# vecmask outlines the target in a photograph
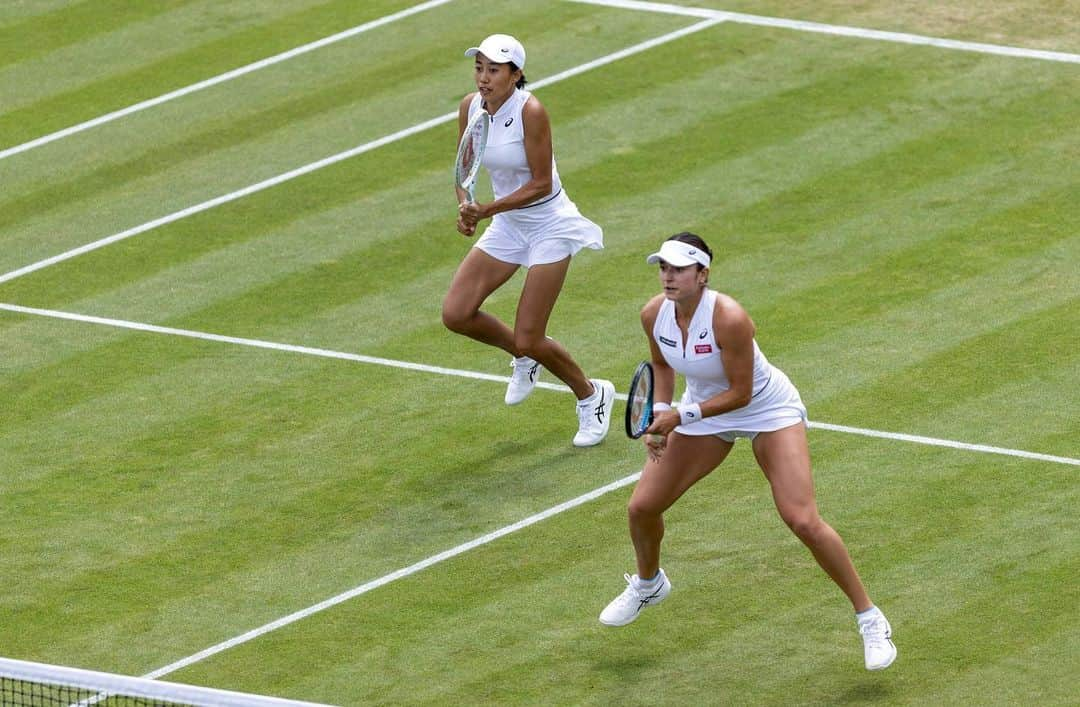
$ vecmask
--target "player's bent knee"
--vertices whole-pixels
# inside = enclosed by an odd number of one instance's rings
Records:
[[[628,516],[631,522],[638,520],[654,519],[662,514],[665,509],[654,503],[643,499],[636,499],[632,498],[629,502],[627,508]]]
[[[813,514],[792,514],[783,516],[784,521],[792,531],[799,539],[808,544],[814,544],[822,537],[825,526],[819,515]]]
[[[542,357],[542,348],[547,338],[542,334],[538,336],[515,333],[514,345],[520,356],[526,356],[535,359]]]
[[[462,308],[451,305],[444,302],[442,313],[442,322],[446,328],[457,333],[466,333],[469,329],[469,325],[472,319],[472,313],[464,311]]]

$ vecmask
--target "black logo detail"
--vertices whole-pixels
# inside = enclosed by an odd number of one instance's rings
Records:
[[[512,117],[511,117],[504,123],[504,127],[509,127],[513,122],[514,118]]]
[[[707,335],[707,330],[703,330],[699,335],[698,339],[705,339]]]
[[[678,345],[675,341],[668,339],[662,336],[658,337],[660,342],[665,345],[674,347]]]
[[[692,249],[688,251],[689,256],[690,255],[694,255],[698,252],[697,251],[696,249]]]
[[[598,422],[603,423],[605,412],[605,407],[606,403],[603,388],[600,388],[600,394],[601,398],[595,412]]]
[[[535,382],[537,373],[539,367],[539,363],[537,363],[529,369],[529,382]]]

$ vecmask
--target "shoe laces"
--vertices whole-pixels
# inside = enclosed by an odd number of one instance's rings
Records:
[[[624,578],[628,586],[618,598],[620,602],[625,604],[636,605],[640,604],[642,597],[642,593],[635,585],[633,577],[629,574],[625,572]]]
[[[513,369],[512,378],[517,382],[529,382],[533,372],[539,364],[535,361],[532,361],[519,363],[516,359],[512,359],[510,364]]]
[[[889,625],[882,617],[876,617],[868,621],[860,623],[859,628],[860,633],[863,637],[865,642],[873,646],[882,646],[887,645],[891,633]]]

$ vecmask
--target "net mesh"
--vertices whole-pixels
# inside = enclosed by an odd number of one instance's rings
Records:
[[[176,706],[190,704],[186,703],[134,696],[118,695],[111,696],[93,690],[69,686],[59,686],[0,676],[0,705],[15,707],[41,707],[81,705],[103,705],[108,707],[124,705]]]
[[[0,658],[0,707],[36,707],[100,705],[107,707],[133,706],[242,707],[316,707],[315,703],[297,701],[106,673]]]

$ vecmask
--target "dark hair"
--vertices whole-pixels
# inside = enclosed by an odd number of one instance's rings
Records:
[[[709,256],[710,260],[714,257],[710,248],[700,236],[690,232],[684,231],[669,237],[667,240],[683,242],[695,247],[703,251]],[[704,266],[698,264],[698,270],[702,270]]]
[[[521,89],[527,84],[527,80],[522,70],[520,78],[515,83],[516,88]],[[512,61],[507,63],[509,66],[512,73],[520,70],[518,66]]]

